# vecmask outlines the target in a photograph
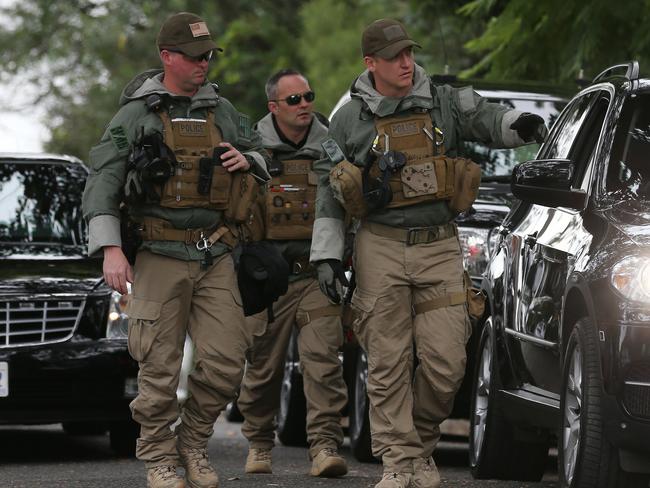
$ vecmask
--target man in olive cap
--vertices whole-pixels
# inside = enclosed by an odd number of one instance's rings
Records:
[[[99,144],[90,151],[91,172],[85,188],[83,204],[85,218],[89,219],[89,254],[103,252],[105,282],[120,293],[127,294],[127,283],[132,283],[129,305],[129,352],[139,362],[138,395],[131,404],[133,418],[142,426],[135,453],[147,466],[147,485],[152,488],[217,488],[218,476],[208,459],[206,447],[218,415],[235,396],[243,374],[246,350],[252,346],[253,332],[244,319],[231,252],[235,242],[229,215],[241,210],[241,199],[235,204],[232,180],[236,177],[250,186],[269,177],[259,135],[251,129],[248,118],[237,111],[206,78],[209,59],[217,48],[204,21],[196,15],[184,12],[171,16],[161,27],[157,42],[163,70],[150,70],[135,77],[123,90],[119,112],[113,117]],[[176,395],[186,333],[192,338],[195,348],[195,367],[188,380],[188,395],[175,430],[170,427],[178,421],[179,411]],[[120,246],[120,205],[127,201],[129,218],[135,222],[141,243],[132,267]],[[176,472],[178,464],[185,468],[185,479]]]
[[[434,85],[414,59],[413,47],[419,47],[399,21],[383,18],[372,23],[363,31],[361,47],[366,70],[352,84],[350,101],[336,112],[330,125],[327,158],[319,160],[314,167],[320,176],[310,260],[317,265],[321,289],[335,302],[340,301],[341,261],[343,255],[346,211],[358,220],[353,259],[357,285],[352,298],[353,329],[368,357],[368,390],[373,453],[383,461],[384,475],[375,488],[436,488],[441,479],[431,456],[440,436],[439,424],[450,414],[455,396],[464,375],[466,359],[465,347],[471,331],[465,299],[462,255],[454,219],[459,212],[467,209],[478,191],[479,169],[456,155],[464,140],[476,140],[492,147],[515,147],[543,137],[546,130],[542,118],[488,102],[469,88]],[[414,371],[414,352],[419,360]]]

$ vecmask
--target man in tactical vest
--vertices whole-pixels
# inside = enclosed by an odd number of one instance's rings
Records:
[[[89,254],[104,253],[103,275],[108,285],[125,295],[128,283],[133,283],[129,303],[129,352],[139,362],[138,395],[131,404],[133,418],[142,426],[135,453],[146,465],[149,488],[218,487],[218,476],[207,457],[206,447],[218,415],[235,396],[243,374],[246,350],[251,347],[253,333],[245,322],[230,250],[243,228],[235,215],[249,213],[239,188],[255,186],[257,180],[269,179],[259,136],[251,130],[248,119],[217,93],[217,87],[207,81],[208,62],[215,50],[219,50],[202,18],[185,11],[169,17],[156,38],[163,70],[150,70],[135,78],[123,91],[119,109],[99,142],[90,152],[91,171],[84,193],[84,215],[89,221]],[[186,333],[192,338],[195,348],[195,368],[188,380],[188,398],[180,413],[180,423],[173,432],[171,428],[179,416],[176,394]],[[121,249],[120,206],[126,199],[128,214],[141,241],[133,269]],[[185,466],[185,479],[177,473],[177,465]]]
[[[423,69],[414,62],[412,48],[419,45],[409,37],[402,23],[391,19],[381,19],[368,26],[362,34],[362,52],[367,70],[352,83],[351,100],[334,115],[329,131],[330,139],[323,144],[328,157],[315,163],[320,177],[310,260],[317,265],[320,286],[334,303],[340,300],[341,259],[344,247],[344,217],[346,211],[360,222],[354,245],[353,265],[356,275],[356,289],[352,297],[353,329],[368,356],[368,386],[373,453],[383,461],[384,475],[375,488],[438,487],[441,480],[431,456],[440,436],[439,424],[450,414],[454,398],[464,374],[466,358],[465,348],[471,329],[465,297],[463,263],[454,217],[470,206],[477,193],[480,175],[474,162],[455,156],[462,140],[475,140],[494,147],[515,147],[544,137],[546,129],[540,116],[515,111],[486,101],[468,87],[459,89],[433,85]],[[414,372],[414,352],[419,362]]]
[[[290,265],[292,273],[288,292],[274,304],[275,320],[269,323],[264,334],[255,339],[238,400],[238,406],[245,419],[242,431],[251,444],[245,468],[247,473],[272,473],[271,450],[274,445],[275,417],[279,409],[281,384],[288,343],[294,326],[299,329],[298,344],[307,404],[307,432],[312,462],[311,475],[326,477],[343,476],[347,471],[346,461],[336,452],[344,440],[340,423],[342,410],[346,402],[346,389],[337,352],[343,341],[340,319],[341,307],[330,304],[319,288],[314,269],[309,264],[309,253],[314,214],[317,181],[312,169],[313,161],[320,157],[321,143],[327,136],[327,129],[313,113],[314,94],[304,76],[297,71],[284,69],[271,76],[266,85],[269,112],[256,126],[271,157],[270,170],[272,178],[266,197],[266,238],[276,245]]]

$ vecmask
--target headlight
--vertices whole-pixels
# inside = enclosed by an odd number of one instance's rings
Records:
[[[111,295],[111,302],[109,310],[106,336],[110,339],[123,339],[128,337],[128,316],[125,311],[130,295],[123,295],[115,291]]]
[[[642,257],[633,257],[625,258],[615,265],[612,271],[611,280],[612,285],[622,296],[628,300],[650,302],[650,259]]]
[[[465,269],[469,272],[470,276],[476,277],[482,275],[487,265],[489,258],[488,242],[490,229],[482,228],[459,227],[459,238],[463,255],[464,265]]]

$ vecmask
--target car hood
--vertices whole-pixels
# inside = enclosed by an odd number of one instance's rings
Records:
[[[102,273],[101,260],[85,256],[79,248],[64,247],[25,246],[4,244],[0,249],[0,295],[51,294],[55,293],[86,294],[95,290],[102,280]]]
[[[635,201],[624,201],[602,211],[603,217],[623,234],[632,242],[641,247],[650,247],[650,203]]]

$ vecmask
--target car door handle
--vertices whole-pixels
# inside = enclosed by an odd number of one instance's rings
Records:
[[[528,247],[532,247],[536,244],[537,238],[536,234],[537,233],[528,235],[524,238],[524,242]]]

